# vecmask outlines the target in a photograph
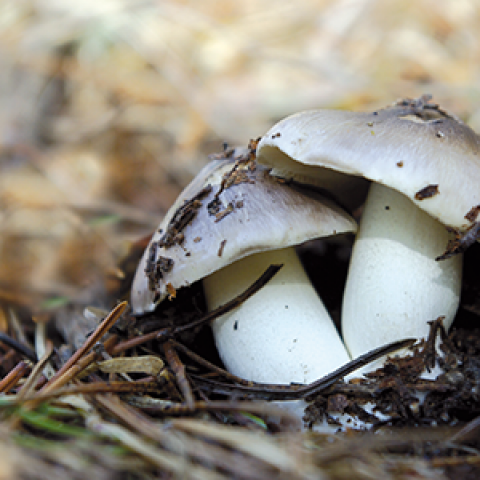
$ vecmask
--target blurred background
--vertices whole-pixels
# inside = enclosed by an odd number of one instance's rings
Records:
[[[116,266],[133,241],[152,232],[180,190],[208,160],[207,155],[222,150],[223,143],[244,145],[262,134],[279,118],[303,109],[316,108],[374,109],[389,104],[402,97],[417,97],[424,93],[480,131],[480,2],[476,0],[248,0],[189,1],[162,0],[0,0],[0,300],[31,306],[48,306],[45,300],[72,298],[97,279],[123,276]]]

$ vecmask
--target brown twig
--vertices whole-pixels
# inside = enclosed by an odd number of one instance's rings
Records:
[[[270,265],[260,277],[249,287],[243,292],[231,300],[208,313],[200,319],[186,325],[175,327],[172,332],[172,336],[187,330],[195,328],[206,323],[208,323],[221,316],[229,312],[240,305],[258,291],[281,269],[283,265]]]
[[[271,265],[265,271],[254,283],[243,292],[233,299],[208,313],[199,319],[182,326],[164,328],[121,342],[113,348],[112,354],[117,354],[129,349],[134,348],[147,342],[154,340],[165,340],[178,334],[210,322],[219,317],[229,312],[240,305],[263,287],[280,269],[283,265]]]
[[[453,256],[464,252],[477,241],[480,237],[480,222],[475,222],[469,229],[464,232],[460,232],[454,229],[449,229],[455,233],[455,238],[449,241],[446,248],[445,252],[441,255],[436,258],[436,261],[444,260],[452,257]]]
[[[20,361],[0,382],[0,392],[6,392],[13,388],[18,382],[22,378],[27,374],[32,367],[24,361]]]
[[[107,382],[100,381],[86,384],[79,383],[74,386],[61,387],[49,392],[40,392],[31,397],[27,397],[20,399],[17,395],[16,403],[21,403],[28,401],[30,407],[47,400],[69,395],[74,395],[83,394],[88,395],[110,393],[127,393],[131,394],[138,393],[161,393],[163,390],[163,385],[156,381],[145,382],[143,381],[131,382],[121,381]]]
[[[12,338],[5,333],[0,331],[0,341],[5,344],[12,348],[21,354],[34,363],[38,360],[35,352],[31,349],[25,345]]]
[[[171,341],[166,341],[163,346],[165,354],[165,357],[170,367],[175,375],[176,382],[184,398],[187,408],[193,408],[194,402],[194,397],[189,383],[186,377],[185,369],[185,365],[181,361],[176,351],[174,346]]]
[[[447,336],[445,329],[443,325],[444,316],[439,316],[436,320],[429,322],[430,328],[429,334],[426,340],[424,350],[424,362],[427,369],[429,371],[434,368],[436,361],[436,343],[437,335],[439,332],[443,342]]]
[[[42,389],[42,392],[46,393],[64,384],[69,380],[62,378],[71,367],[76,363],[92,348],[94,344],[102,338],[105,334],[115,323],[125,310],[127,306],[127,302],[122,302],[116,306],[87,339],[82,347],[78,349],[75,353],[50,380]]]
[[[46,350],[43,356],[34,367],[28,378],[17,395],[17,399],[21,401],[32,392],[33,392],[40,376],[45,366],[50,359],[53,353],[53,345],[51,341],[46,341]]]
[[[388,344],[373,350],[347,363],[341,367],[327,375],[307,385],[281,385],[252,383],[252,386],[238,385],[229,385],[216,382],[197,376],[194,377],[198,387],[212,392],[226,395],[239,394],[247,395],[258,399],[271,400],[293,400],[307,397],[318,394],[327,389],[337,381],[347,375],[375,360],[394,351],[411,346],[417,341],[414,339],[407,339]]]
[[[294,420],[295,417],[285,409],[268,402],[232,401],[225,401],[217,400],[208,402],[200,401],[194,402],[193,409],[184,404],[179,404],[172,406],[150,406],[140,407],[142,411],[151,414],[158,414],[163,413],[176,416],[196,413],[204,411],[213,412],[225,411],[236,412],[248,412],[254,414],[263,415],[267,414],[290,418]]]
[[[244,379],[240,377],[236,376],[222,368],[208,361],[188,348],[184,345],[174,340],[171,340],[177,350],[181,350],[185,354],[200,365],[212,371],[233,382],[238,384],[242,384],[247,386],[252,385],[252,382]]]

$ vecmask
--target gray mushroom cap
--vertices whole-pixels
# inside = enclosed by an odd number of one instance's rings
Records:
[[[235,261],[254,253],[296,245],[314,238],[355,231],[356,223],[346,212],[332,201],[314,192],[294,188],[269,175],[267,169],[250,162],[238,162],[238,154],[235,158],[216,160],[207,165],[185,189],[164,218],[146,250],[138,267],[132,287],[131,296],[132,309],[136,314],[154,310],[155,306],[174,290],[187,286]],[[224,178],[227,182],[221,187]]]
[[[313,182],[333,192],[343,203],[352,206],[358,203],[365,191],[362,183],[345,185],[346,175],[362,177],[383,184],[404,194],[422,209],[445,225],[464,231],[480,218],[480,136],[459,120],[440,109],[437,105],[428,103],[428,98],[424,97],[417,100],[403,100],[390,107],[370,113],[329,110],[315,110],[302,112],[283,119],[262,138],[257,149],[257,162],[273,169],[272,174],[309,183]],[[352,200],[350,194],[352,190],[357,192],[357,198]],[[351,176],[348,181],[356,181]]]

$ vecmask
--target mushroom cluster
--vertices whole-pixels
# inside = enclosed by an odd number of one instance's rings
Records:
[[[271,264],[283,264],[282,269],[262,289],[231,312],[214,321],[212,327],[219,354],[228,370],[236,375],[255,382],[288,384],[292,382],[308,383],[330,372],[348,361],[349,357],[335,326],[307,276],[293,247],[311,239],[356,231],[356,222],[341,208],[332,201],[310,190],[292,188],[269,174],[266,168],[256,165],[251,152],[236,151],[228,158],[212,161],[183,192],[167,214],[146,250],[138,268],[131,292],[132,309],[137,314],[153,310],[171,292],[202,279],[208,306],[211,310],[237,296],[254,282]]]
[[[463,123],[425,98],[402,101],[371,114],[329,110],[307,111],[288,117],[271,128],[255,149],[234,150],[207,165],[181,194],[155,233],[138,267],[131,292],[132,310],[137,314],[153,311],[160,302],[178,289],[202,280],[209,309],[213,309],[240,294],[271,264],[283,264],[283,268],[268,284],[241,305],[213,322],[212,328],[219,354],[228,370],[244,379],[267,383],[310,383],[373,348],[405,337],[422,338],[428,334],[428,321],[442,316],[447,329],[452,322],[459,303],[462,269],[461,251],[477,239],[480,222],[480,137]],[[347,212],[363,210],[353,248],[342,307],[342,339],[304,271],[293,247],[312,239],[357,232],[357,223]]]

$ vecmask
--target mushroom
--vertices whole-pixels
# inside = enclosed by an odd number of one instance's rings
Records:
[[[251,157],[244,153],[233,158],[216,160],[207,165],[184,191],[162,221],[138,267],[131,291],[131,305],[136,314],[154,310],[157,304],[172,292],[202,279],[209,309],[213,309],[233,298],[252,284],[269,265],[281,263],[283,267],[268,284],[234,310],[213,322],[213,333],[220,356],[229,372],[249,380],[267,383],[311,382],[350,360],[349,356],[333,323],[302,267],[293,246],[315,238],[356,231],[356,222],[333,202],[314,192],[293,188],[270,176],[264,167],[256,166]]]
[[[443,315],[446,328],[451,325],[458,306],[461,282],[462,260],[460,255],[441,261],[436,261],[450,238],[446,226],[460,233],[477,227],[480,208],[480,137],[461,121],[429,102],[429,96],[415,100],[402,100],[390,107],[370,113],[329,110],[306,111],[287,117],[271,128],[258,145],[257,162],[273,169],[271,174],[305,183],[313,183],[331,192],[342,203],[355,208],[365,191],[365,179],[370,180],[371,184],[353,249],[342,307],[342,330],[345,344],[353,358],[382,344],[404,337],[422,338],[428,334],[427,322]]]

